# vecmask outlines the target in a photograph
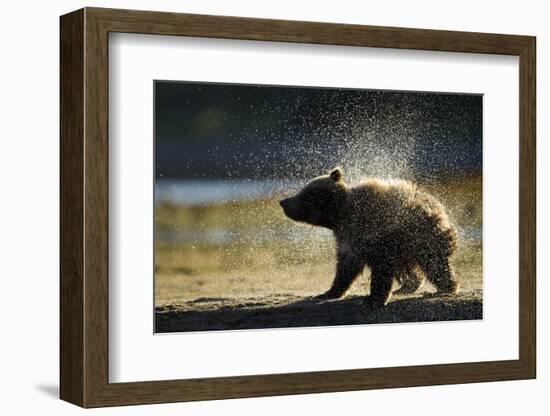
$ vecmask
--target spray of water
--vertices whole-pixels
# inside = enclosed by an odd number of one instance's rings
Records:
[[[415,154],[414,112],[398,119],[389,114],[386,120],[370,119],[361,113],[355,114],[341,114],[339,123],[331,125],[321,122],[304,130],[303,136],[284,141],[288,146],[268,146],[274,151],[257,154],[235,155],[233,164],[245,163],[253,175],[255,170],[261,171],[265,163],[275,165],[278,179],[270,191],[252,205],[248,205],[235,215],[261,217],[263,212],[271,212],[272,216],[263,216],[264,221],[252,230],[232,230],[233,241],[250,247],[246,253],[239,252],[239,256],[253,257],[265,249],[266,242],[280,242],[273,250],[276,261],[265,265],[273,273],[285,273],[299,261],[308,266],[308,261],[312,267],[320,257],[332,263],[334,254],[334,244],[331,232],[325,229],[296,223],[285,217],[278,205],[279,198],[296,192],[314,177],[326,173],[336,165],[344,169],[347,182],[353,185],[368,176],[413,179],[412,160]],[[327,152],[327,140],[333,144]],[[304,148],[298,149],[292,143],[298,143]],[[229,245],[222,249],[230,251],[234,249]]]

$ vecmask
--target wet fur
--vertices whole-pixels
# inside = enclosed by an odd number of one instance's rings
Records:
[[[336,275],[331,288],[319,297],[326,298],[338,298],[342,296],[367,265],[371,270],[371,294],[369,300],[374,306],[382,306],[388,303],[391,297],[394,279],[401,284],[400,293],[414,293],[422,284],[425,276],[440,293],[458,293],[458,285],[449,259],[456,250],[457,236],[455,227],[451,224],[442,204],[432,196],[418,189],[415,183],[402,180],[385,180],[374,178],[365,179],[359,185],[352,187],[345,183],[341,169],[334,169],[331,173],[314,179],[296,196],[280,201],[285,213],[291,219],[332,229],[337,243],[337,258]]]

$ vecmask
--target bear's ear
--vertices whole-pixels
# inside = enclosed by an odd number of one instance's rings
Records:
[[[332,180],[336,181],[340,181],[343,177],[343,173],[342,169],[337,167],[331,171],[329,175]]]

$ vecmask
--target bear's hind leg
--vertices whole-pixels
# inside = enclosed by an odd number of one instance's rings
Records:
[[[417,267],[409,267],[398,275],[398,280],[401,285],[397,291],[393,292],[398,295],[407,294],[413,294],[423,285],[424,281],[424,277],[420,272]]]
[[[373,267],[371,277],[371,286],[370,295],[367,300],[367,304],[377,307],[385,306],[391,299],[394,274],[393,270],[382,267]]]
[[[459,290],[459,284],[454,275],[453,269],[448,257],[440,256],[434,256],[422,262],[421,266],[425,272],[427,278],[437,289],[438,293],[447,294],[457,294]]]

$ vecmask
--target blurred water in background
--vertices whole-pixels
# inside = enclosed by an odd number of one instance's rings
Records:
[[[260,180],[256,179],[172,179],[157,179],[155,185],[155,204],[163,203],[178,204],[191,206],[212,203],[224,203],[232,201],[241,201],[267,198],[285,194],[297,189],[305,183],[305,181],[293,180],[267,179]]]
[[[156,241],[171,244],[195,244],[219,246],[238,242],[241,243],[256,244],[269,241],[284,241],[297,238],[295,223],[285,218],[277,203],[279,199],[296,191],[304,185],[305,181],[269,179],[263,180],[251,179],[157,179],[155,186],[155,205],[157,213],[162,212],[170,220],[166,222],[156,221]],[[312,233],[310,236],[314,237],[320,233]]]

